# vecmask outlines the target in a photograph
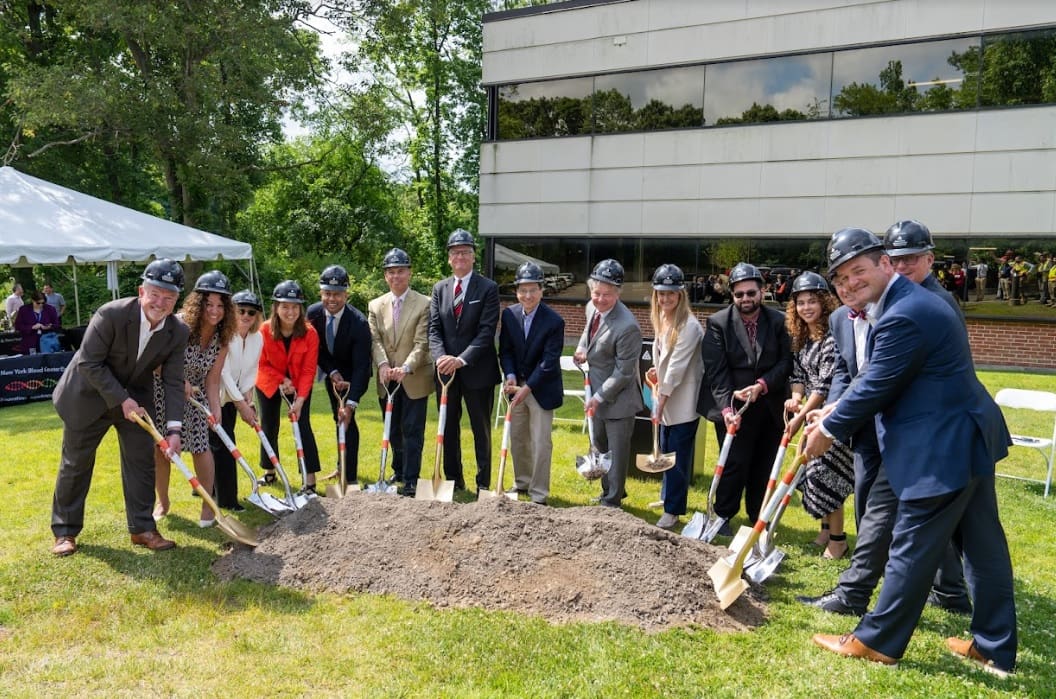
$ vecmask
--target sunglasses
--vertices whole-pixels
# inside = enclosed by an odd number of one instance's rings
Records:
[[[239,308],[238,311],[240,315],[247,315],[254,318],[257,314],[257,310],[252,308]]]
[[[747,297],[748,298],[752,298],[758,295],[758,291],[753,290],[751,291],[747,291],[737,292],[733,293],[734,298],[739,299]]]

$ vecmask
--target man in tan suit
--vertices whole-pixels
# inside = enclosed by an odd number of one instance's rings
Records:
[[[395,383],[403,387],[395,395],[390,433],[395,479],[405,483],[399,494],[413,498],[421,468],[427,401],[434,388],[433,363],[428,344],[429,298],[409,288],[411,276],[411,260],[405,251],[394,247],[383,258],[384,277],[391,291],[369,302],[368,323],[371,331],[373,360],[377,368],[379,402],[384,413],[387,399],[386,387],[393,388]]]

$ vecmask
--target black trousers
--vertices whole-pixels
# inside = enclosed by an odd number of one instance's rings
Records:
[[[742,416],[741,425],[733,441],[716,494],[715,513],[725,519],[731,519],[739,512],[742,492],[749,521],[753,525],[759,516],[772,464],[783,433],[783,425],[773,417],[766,405],[756,402]],[[715,426],[720,446],[726,436],[725,424],[717,422]]]
[[[476,483],[478,489],[490,489],[491,457],[491,417],[494,406],[495,386],[478,389],[463,388],[457,374],[448,389],[447,417],[445,425],[443,466],[446,480],[454,480],[456,488],[465,489],[463,471],[460,427],[462,412],[462,402],[464,401],[473,435],[475,456],[477,464]],[[439,405],[441,387],[437,386],[437,400]]]
[[[217,503],[220,507],[231,508],[238,504],[237,464],[235,459],[221,440],[214,432],[210,431],[209,440],[210,448],[214,457],[215,471],[214,489]],[[234,443],[235,437],[235,430],[238,414],[236,404],[228,402],[221,407],[221,426]]]
[[[345,441],[346,445],[346,481],[353,484],[357,479],[358,473],[358,457],[360,442],[360,434],[356,420],[356,412],[353,411],[346,429]],[[332,415],[335,423],[334,434],[335,443],[338,438],[337,425],[337,413],[339,406],[338,401],[333,392],[331,379],[327,376],[324,381],[331,408]]]
[[[280,423],[288,419],[288,408],[278,389],[270,398],[257,389],[259,412],[262,430],[289,474],[290,469],[284,464],[297,462],[283,459],[278,439]],[[311,392],[309,392],[303,405],[298,422],[301,435],[307,473],[316,473],[320,471],[319,453],[310,421]],[[260,465],[262,469],[271,469],[271,462],[262,446],[260,452]]]
[[[401,390],[395,395],[390,428],[391,465],[396,480],[414,486],[421,473],[421,469],[427,408],[427,396],[415,399],[410,398]],[[383,419],[387,401],[387,398],[379,398]]]

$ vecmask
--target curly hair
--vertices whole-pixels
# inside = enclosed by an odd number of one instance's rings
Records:
[[[188,343],[199,342],[205,325],[204,310],[209,296],[214,294],[220,298],[224,307],[223,317],[217,327],[217,332],[221,347],[226,347],[232,338],[236,327],[235,308],[230,295],[213,292],[203,293],[193,289],[185,299],[181,307],[180,316],[190,329]]]
[[[802,291],[789,299],[786,306],[786,328],[792,340],[792,348],[795,353],[805,346],[809,340],[820,341],[828,332],[828,322],[830,314],[839,307],[840,303],[834,294],[823,291]],[[816,327],[812,333],[806,322],[801,319],[796,311],[796,298],[801,294],[810,294],[819,300],[822,308],[821,317]]]

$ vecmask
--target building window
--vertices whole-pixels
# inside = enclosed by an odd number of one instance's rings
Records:
[[[1024,105],[1056,102],[1056,29],[985,37],[982,45],[981,104],[985,106]],[[978,48],[974,54],[969,53],[961,58],[974,72],[978,70]]]
[[[498,98],[498,135],[500,139],[512,140],[558,136],[572,136],[593,132],[592,104],[593,78],[572,79],[518,84],[500,87]]]
[[[705,124],[716,126],[730,124],[815,119],[828,116],[828,99],[830,86],[831,54],[825,53],[709,65],[707,69],[704,106]]]
[[[977,105],[976,82],[972,77],[977,73],[979,42],[977,38],[891,46],[836,52],[833,61],[832,102],[834,116],[840,117],[927,111],[944,111],[973,108]],[[974,55],[974,59],[965,58]]]
[[[666,69],[599,76],[595,79],[594,105],[595,131],[599,133],[611,133],[629,131],[651,131],[702,126],[703,120],[702,113],[705,69],[702,65],[686,68]]]

